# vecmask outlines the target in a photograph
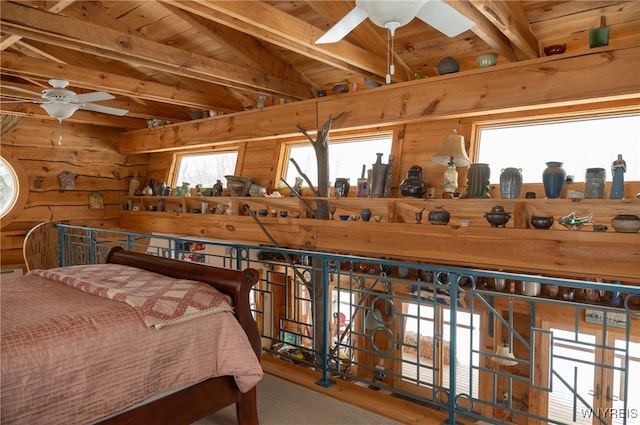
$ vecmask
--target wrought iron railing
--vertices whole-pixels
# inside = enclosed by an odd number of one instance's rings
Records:
[[[115,245],[131,250],[236,269],[252,267],[261,271],[261,278],[252,295],[252,309],[262,335],[264,351],[290,362],[315,368],[322,373],[318,385],[328,386],[339,379],[366,385],[412,401],[448,410],[448,423],[455,423],[457,415],[492,423],[595,423],[623,425],[640,424],[640,287],[620,283],[568,279],[375,258],[295,250],[170,235],[150,234],[60,225],[62,266],[103,262],[107,251]]]

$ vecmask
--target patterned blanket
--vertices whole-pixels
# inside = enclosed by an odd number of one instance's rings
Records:
[[[65,267],[43,270],[32,270],[28,274],[36,275],[74,287],[85,292],[109,299],[123,302],[133,307],[147,326],[158,329],[170,325],[217,312],[233,310],[226,296],[204,282],[182,279],[176,279],[133,267],[116,264],[101,264]]]

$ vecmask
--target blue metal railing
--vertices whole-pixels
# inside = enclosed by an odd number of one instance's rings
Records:
[[[337,379],[357,382],[420,403],[447,410],[449,423],[455,423],[457,415],[491,423],[520,422],[527,418],[548,423],[592,423],[594,415],[597,423],[628,425],[640,423],[640,389],[637,384],[640,368],[640,287],[611,282],[595,282],[377,258],[315,252],[186,237],[59,225],[62,265],[103,262],[107,252],[115,245],[131,250],[236,269],[255,267],[262,275],[253,292],[252,308],[263,339],[264,351],[296,364],[313,367],[321,372],[320,385],[329,386]],[[495,284],[503,281],[507,283],[504,289]]]

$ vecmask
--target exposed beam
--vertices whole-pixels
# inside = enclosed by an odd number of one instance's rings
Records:
[[[4,36],[0,39],[0,51],[3,51],[15,44],[16,42],[20,41],[22,37],[15,35],[8,34]],[[63,0],[58,2],[48,9],[48,11],[53,13],[57,13],[63,10],[69,6],[77,0]]]
[[[374,55],[368,51],[345,41],[335,44],[316,45],[315,41],[323,34],[320,29],[266,4],[260,1],[251,2],[243,1],[218,1],[214,2],[198,0],[192,1],[162,0],[175,6],[228,26],[262,40],[339,69],[356,72],[365,76],[376,76],[383,79],[386,72],[386,58]]]
[[[241,90],[245,89],[261,91],[267,94],[283,95],[301,99],[312,97],[310,88],[306,85],[251,70],[154,42],[142,38],[78,20],[41,11],[28,7],[8,2],[3,4],[1,16],[3,31],[79,51],[87,51],[99,56],[116,60],[122,60],[170,73],[209,82],[227,85]]]
[[[501,31],[511,42],[515,46],[529,59],[540,57],[540,53],[539,42],[531,30],[524,10],[521,2],[517,1],[483,0],[469,0],[472,5]]]
[[[473,5],[469,2],[465,1],[451,0],[446,0],[446,3],[473,21],[476,25],[470,30],[490,46],[500,56],[510,62],[515,62],[523,58],[519,58],[507,36],[503,33]]]
[[[44,74],[53,77],[63,77],[74,86],[90,90],[105,91],[115,95],[127,96],[145,99],[150,101],[165,102],[169,100],[174,104],[199,109],[217,109],[223,111],[237,111],[243,109],[238,101],[229,98],[223,91],[208,93],[198,92],[181,88],[104,72],[99,72],[85,68],[63,64],[57,64],[47,61],[28,57],[21,55],[5,52],[0,57],[0,63],[3,73],[24,77],[38,77]]]
[[[140,129],[146,127],[146,121],[141,119],[124,116],[123,117],[110,115],[94,112],[78,110],[70,117],[64,120],[64,122],[89,124],[94,125],[130,129]],[[0,114],[23,116],[31,118],[37,118],[57,121],[56,119],[49,116],[46,111],[36,104],[27,102],[25,103],[0,103]]]

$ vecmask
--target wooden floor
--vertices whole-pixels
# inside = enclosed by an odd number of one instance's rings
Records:
[[[368,388],[356,385],[339,380],[335,380],[335,384],[326,388],[315,383],[321,378],[321,374],[310,369],[295,365],[274,357],[264,355],[262,359],[263,368],[265,372],[327,395],[405,424],[440,425],[447,417],[446,412],[433,410],[383,393],[377,392]],[[463,424],[473,424],[474,422],[457,417],[457,422]]]

